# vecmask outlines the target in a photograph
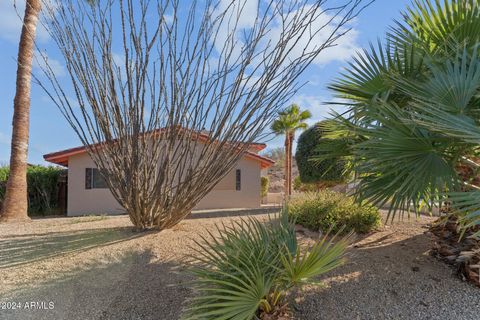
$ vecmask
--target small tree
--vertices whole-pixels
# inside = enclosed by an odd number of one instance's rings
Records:
[[[272,124],[271,128],[274,133],[278,135],[285,135],[285,197],[292,195],[292,146],[295,136],[295,132],[298,130],[306,129],[308,125],[304,122],[311,117],[311,113],[307,110],[301,111],[298,105],[294,104],[278,113],[278,117]]]
[[[344,161],[338,158],[332,158],[321,160],[315,159],[319,156],[318,147],[323,144],[328,143],[327,139],[323,138],[322,139],[323,133],[322,125],[326,123],[327,120],[318,123],[304,131],[299,137],[295,157],[299,172],[300,179],[302,183],[326,183],[339,182],[343,180]]]
[[[262,176],[261,179],[261,196],[263,197],[267,196],[269,187],[269,178],[266,176]]]
[[[213,1],[145,0],[101,1],[91,6],[75,0],[50,0],[45,2],[45,23],[65,60],[76,100],[72,100],[65,88],[48,66],[44,70],[49,82],[41,84],[60,109],[87,149],[94,162],[100,169],[113,196],[127,211],[133,224],[140,228],[169,228],[180,222],[203,197],[232,169],[254,141],[262,138],[264,130],[275,117],[279,106],[285,104],[298,89],[296,80],[309,64],[326,48],[333,46],[336,40],[348,31],[345,25],[364,8],[362,0],[349,1],[328,6],[327,1],[285,0],[258,1],[253,14],[246,16],[247,1]]]

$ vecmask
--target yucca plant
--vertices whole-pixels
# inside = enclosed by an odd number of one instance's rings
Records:
[[[480,3],[475,0],[449,1],[417,1],[403,15],[403,21],[397,22],[390,30],[385,43],[366,50],[355,59],[345,73],[330,87],[338,97],[344,99],[348,110],[342,115],[335,114],[335,120],[325,129],[327,138],[333,139],[330,145],[319,148],[319,159],[342,156],[349,157],[359,181],[356,196],[362,200],[368,200],[378,205],[391,204],[391,219],[398,212],[418,211],[423,206],[439,206],[446,200],[454,203],[453,207],[459,215],[464,227],[474,227],[480,225],[480,187],[458,174],[457,167],[468,166],[474,172],[479,172],[480,120],[480,25]]]
[[[325,236],[308,248],[302,248],[297,243],[294,225],[288,221],[288,211],[284,209],[279,214],[263,222],[253,218],[240,219],[229,226],[223,225],[217,226],[218,236],[211,234],[197,242],[195,253],[192,257],[192,266],[191,270],[195,277],[193,285],[196,292],[184,314],[184,319],[274,319],[288,312],[288,295],[295,288],[343,264],[351,235],[340,238]]]

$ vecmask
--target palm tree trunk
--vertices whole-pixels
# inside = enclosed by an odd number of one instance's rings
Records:
[[[14,110],[10,162],[10,173],[6,188],[6,192],[2,212],[1,221],[28,221],[27,178],[26,180],[29,131],[30,99],[32,65],[34,50],[34,42],[38,20],[41,8],[41,0],[27,0],[26,5],[23,26],[19,45],[16,87],[16,93],[14,101]]]
[[[292,193],[292,141],[292,135],[291,133],[287,133],[285,139],[285,199],[288,199],[289,197]]]
[[[288,195],[289,186],[288,183],[289,169],[290,165],[289,164],[289,156],[288,158],[289,152],[289,143],[288,132],[285,136],[285,153],[284,172],[284,197],[287,201],[289,193]]]
[[[289,135],[289,155],[288,153],[289,160],[288,179],[288,195],[291,196],[292,192],[292,161],[293,163],[292,154],[292,147],[294,136],[294,134],[292,133],[290,134]]]

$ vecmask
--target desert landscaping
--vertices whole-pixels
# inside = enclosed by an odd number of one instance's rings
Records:
[[[476,0],[319,0],[119,0],[1,0],[0,5],[0,221],[0,320],[195,320],[480,319],[480,2]]]
[[[64,318],[73,319],[159,319],[174,319],[179,317],[186,301],[192,294],[188,284],[191,279],[183,266],[193,239],[206,232],[216,223],[228,223],[242,217],[208,217],[208,213],[202,213],[197,217],[191,217],[172,229],[159,233],[134,233],[127,216],[96,218],[89,217],[41,219],[22,226],[13,232],[4,226],[0,226],[1,268],[1,296],[10,301],[40,300],[55,303],[55,309],[38,311],[1,311],[2,319],[47,319]],[[350,249],[348,262],[333,272],[320,278],[321,286],[305,286],[296,300],[292,302],[296,319],[382,319],[386,318],[405,319],[474,319],[480,311],[480,292],[475,286],[461,280],[451,267],[431,256],[430,251],[435,240],[427,228],[435,219],[423,216],[418,220],[400,221],[390,226],[381,227],[379,231],[357,238]],[[306,244],[319,235],[298,226],[298,239]],[[254,217],[262,219],[267,216],[261,214]]]

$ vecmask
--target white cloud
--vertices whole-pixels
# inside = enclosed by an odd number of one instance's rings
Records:
[[[315,74],[308,80],[307,84],[310,86],[316,87],[320,85],[322,82],[322,81],[321,77],[317,74]]]
[[[164,18],[166,23],[169,24],[171,24],[173,22],[174,18],[175,17],[171,14],[164,14],[163,17]]]
[[[327,48],[319,54],[319,55],[314,62],[319,65],[324,65],[334,61],[338,61],[342,62],[350,59],[360,48],[358,44],[358,39],[359,31],[355,29],[351,29],[348,33],[344,35],[336,41],[336,45],[332,47]]]
[[[126,59],[124,54],[116,53],[112,53],[112,57],[113,61],[117,66],[118,67],[123,67],[125,65]]]
[[[317,122],[331,117],[332,110],[338,113],[346,111],[346,107],[339,105],[328,105],[327,102],[339,102],[339,99],[331,99],[327,101],[320,96],[300,94],[296,96],[292,99],[291,103],[295,103],[299,105],[302,110],[308,110],[312,113],[312,117],[306,122],[311,125]]]
[[[225,49],[229,50],[233,47],[233,54],[231,58],[233,60],[241,54],[243,43],[241,36],[243,30],[253,27],[257,16],[258,0],[245,0],[233,2],[230,0],[221,0],[213,14],[214,19],[220,17],[221,14],[224,14],[222,22],[219,27],[219,31],[214,41],[214,46],[218,53]],[[237,45],[233,46],[232,41],[237,41]],[[234,35],[234,28],[236,33]]]
[[[16,44],[18,44],[23,23],[22,21],[25,9],[26,0],[0,0],[0,38],[10,41]],[[38,23],[37,28],[37,32],[36,39],[41,42],[44,42],[48,41],[50,37],[47,31],[41,23]]]
[[[291,54],[291,58],[300,57],[305,49],[311,52],[330,41],[329,38],[333,35],[338,35],[350,29],[347,33],[342,36],[335,41],[334,46],[324,49],[315,59],[313,63],[320,66],[327,64],[334,61],[344,61],[350,58],[358,49],[357,40],[359,33],[354,27],[353,21],[337,30],[339,17],[334,17],[324,12],[316,18],[311,24],[311,30],[318,33],[313,36],[312,41],[310,36],[307,31],[300,37],[298,42],[294,44]],[[279,22],[278,27],[272,29],[272,39],[279,39],[282,30]],[[296,12],[292,12],[287,18],[287,23],[295,17]]]
[[[66,71],[64,66],[59,60],[51,58],[45,53],[41,53],[37,52],[35,57],[33,61],[33,67],[38,69],[41,70],[46,70],[50,69],[57,77],[62,77],[66,75]]]
[[[337,24],[341,19],[324,12],[311,23],[311,31],[320,30],[314,36],[313,41],[310,41],[310,36],[307,31],[300,37],[299,41],[294,44],[295,38],[290,39],[290,46],[293,46],[290,56],[291,59],[301,56],[305,48],[307,52],[315,49],[325,43],[333,33],[339,34],[349,29],[351,30],[345,34],[336,41],[334,46],[324,49],[312,63],[322,66],[333,61],[343,61],[347,60],[359,49],[358,40],[359,32],[355,27],[355,22],[354,20],[336,31]],[[264,0],[243,0],[232,4],[224,20],[217,38],[214,45],[219,53],[227,42],[235,23],[238,22],[236,35],[235,36],[238,43],[234,49],[234,57],[239,55],[243,44],[242,39],[242,32],[246,29],[250,28],[254,26],[258,10],[258,3]],[[269,26],[269,31],[262,44],[267,45],[270,41],[274,43],[278,42],[282,33],[282,26],[280,17],[276,17]],[[231,0],[221,0],[220,5],[215,14],[219,14],[228,8],[227,6],[231,4]],[[298,12],[294,11],[289,14],[286,18],[286,24],[288,24]],[[260,62],[261,57],[258,57],[259,61],[254,63]],[[237,22],[237,13],[239,16]]]

